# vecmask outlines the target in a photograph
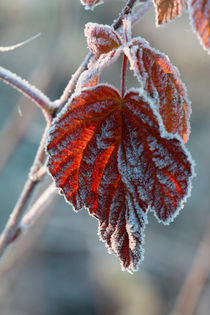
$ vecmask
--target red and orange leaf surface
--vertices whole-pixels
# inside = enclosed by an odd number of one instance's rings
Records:
[[[166,132],[163,126],[161,118],[152,102],[135,90],[129,90],[122,99],[118,91],[109,85],[98,85],[94,87],[82,90],[79,95],[74,95],[70,101],[55,119],[51,128],[46,148],[49,155],[48,164],[49,171],[66,199],[73,205],[76,211],[84,207],[89,208],[89,213],[97,219],[99,224],[99,236],[106,244],[110,251],[114,253],[120,260],[123,268],[131,272],[135,271],[143,258],[142,248],[144,237],[144,228],[147,221],[147,210],[153,211],[158,220],[166,224],[170,223],[178,213],[189,194],[193,169],[189,154],[177,137]]]
[[[102,54],[107,53],[121,46],[121,40],[118,34],[114,30],[111,26],[94,23],[87,23],[85,27],[85,36],[87,37],[87,41],[89,49],[91,50],[96,57],[100,56]]]
[[[130,61],[131,67],[137,77],[143,88],[154,101],[161,116],[165,127],[168,132],[174,134],[179,134],[186,143],[188,139],[190,131],[189,119],[191,111],[190,103],[188,99],[185,86],[181,80],[180,75],[176,67],[174,67],[167,56],[151,47],[147,41],[140,37],[138,38],[134,38],[124,49],[124,51]]]
[[[199,37],[202,44],[205,49],[207,49],[208,53],[210,53],[210,0],[192,0],[190,1],[189,2],[189,11],[192,27]]]
[[[156,24],[159,25],[166,23],[170,21],[180,15],[182,12],[183,7],[186,0],[153,0],[156,10]]]
[[[84,5],[86,10],[92,10],[98,5],[102,4],[104,1],[102,0],[80,0],[83,5]]]

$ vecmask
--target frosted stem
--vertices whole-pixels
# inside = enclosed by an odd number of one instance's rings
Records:
[[[135,13],[132,18],[132,25],[136,24],[149,10],[153,5],[153,0],[147,0]]]
[[[51,110],[51,102],[49,98],[38,89],[30,84],[30,83],[8,70],[2,67],[0,67],[0,79],[2,80],[13,87],[21,92],[34,102],[37,105],[41,108],[45,117],[47,121],[51,120],[50,108]]]
[[[74,91],[76,84],[81,74],[86,70],[89,63],[93,55],[92,53],[89,53],[84,60],[80,66],[74,74],[67,85],[62,95],[59,100],[55,101],[55,104],[58,106],[56,107],[62,108],[66,103],[71,96]]]
[[[123,20],[125,16],[131,13],[133,8],[138,1],[139,0],[129,0],[120,14],[117,20],[116,19],[112,25],[112,27],[116,30],[120,27],[121,27]]]

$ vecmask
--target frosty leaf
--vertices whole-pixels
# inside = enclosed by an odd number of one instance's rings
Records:
[[[189,11],[192,27],[199,37],[202,44],[204,48],[208,50],[208,53],[210,53],[210,0],[191,0],[189,3]]]
[[[97,6],[103,3],[105,1],[101,0],[80,0],[83,5],[84,5],[86,10],[92,10]]]
[[[90,71],[86,70],[87,71],[84,71],[79,80],[77,84],[76,91],[89,87],[93,87],[98,84],[99,80],[99,74],[98,74],[95,72]]]
[[[96,23],[87,23],[85,27],[85,36],[87,37],[87,41],[89,49],[91,50],[96,57],[100,56],[102,54],[107,53],[113,50],[113,49],[117,49],[121,44],[121,41],[119,36],[118,35],[111,26],[98,24]]]
[[[188,139],[190,130],[189,121],[190,111],[191,113],[190,103],[187,97],[186,89],[180,78],[180,75],[177,69],[172,64],[166,55],[152,48],[147,41],[139,37],[132,40],[124,50],[130,62],[132,69],[145,90],[147,91],[149,96],[152,97],[155,102],[159,112],[163,120],[164,125],[167,131],[173,134],[178,133],[183,139],[185,143]]]
[[[153,0],[156,10],[156,24],[158,25],[169,22],[170,21],[181,14],[185,0]]]
[[[101,73],[104,69],[105,68],[109,66],[113,63],[116,62],[122,52],[122,47],[119,47],[118,49],[110,51],[110,52],[106,54],[102,54],[97,60],[93,60],[88,66],[88,70],[84,71],[77,83],[76,92],[86,87],[92,87],[96,85],[99,81],[99,76],[100,78]]]
[[[49,171],[66,199],[78,210],[85,206],[89,211],[99,222],[99,236],[106,244],[110,251],[114,253],[120,260],[123,268],[132,272],[136,270],[143,257],[142,249],[144,236],[144,227],[147,221],[147,213],[150,208],[159,220],[167,224],[174,219],[189,193],[190,179],[192,175],[192,167],[188,153],[176,136],[170,135],[165,131],[160,117],[153,104],[134,90],[129,91],[122,99],[117,90],[107,85],[98,85],[94,87],[84,90],[78,95],[74,95],[70,101],[56,118],[50,131],[46,150],[49,154],[48,165]]]

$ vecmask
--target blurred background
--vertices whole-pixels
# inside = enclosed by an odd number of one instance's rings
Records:
[[[149,214],[149,223],[146,228],[145,249],[145,258],[138,271],[133,275],[121,271],[118,259],[108,253],[103,243],[98,240],[97,231],[97,222],[83,210],[76,214],[63,198],[59,196],[29,232],[13,247],[9,250],[0,265],[0,314],[5,315],[144,315],[164,315],[172,312],[181,288],[193,261],[209,220],[210,196],[210,141],[210,69],[209,56],[202,48],[196,36],[191,30],[187,14],[183,13],[181,17],[165,27],[155,28],[154,8],[133,28],[133,35],[145,37],[152,46],[167,54],[172,62],[180,70],[182,79],[187,86],[189,98],[192,102],[191,136],[187,146],[196,162],[196,170],[197,176],[193,181],[192,195],[175,221],[169,226],[163,226],[156,221],[152,214]],[[8,46],[24,40],[38,33],[43,33],[40,37],[28,44],[14,51],[0,54],[1,65],[25,78],[45,92],[53,100],[59,98],[68,81],[88,52],[83,30],[86,22],[94,22],[110,24],[118,15],[125,2],[120,0],[107,0],[104,5],[97,7],[93,12],[85,11],[78,0],[0,0],[0,46]],[[27,178],[29,170],[46,123],[40,111],[36,106],[10,87],[0,81],[0,226],[2,230]],[[208,315],[210,307],[210,276],[202,289],[194,314]],[[102,80],[118,87],[120,83],[120,61],[103,72]],[[137,81],[129,74],[128,86],[138,86]]]

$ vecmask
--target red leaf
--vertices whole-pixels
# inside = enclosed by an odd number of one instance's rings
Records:
[[[208,53],[210,53],[210,0],[193,0],[189,1],[189,12],[192,25],[193,28],[199,37],[202,44],[204,48],[208,50]]]
[[[83,5],[84,5],[86,10],[92,10],[98,5],[102,4],[103,2],[103,0],[80,0]]]
[[[185,0],[153,0],[156,10],[156,21],[157,25],[158,25],[169,22],[170,21],[180,15],[182,12],[183,7]]]
[[[100,56],[102,54],[107,53],[121,46],[121,40],[118,34],[114,30],[111,26],[98,24],[96,23],[87,23],[85,27],[85,36],[87,37],[87,41],[89,49],[91,50],[96,57]]]
[[[159,115],[151,102],[134,90],[130,90],[122,100],[117,90],[107,85],[99,85],[95,87],[84,90],[78,95],[73,97],[71,101],[55,120],[50,132],[47,150],[49,154],[48,167],[57,185],[64,194],[67,200],[78,210],[85,206],[89,211],[99,222],[99,235],[109,248],[121,261],[123,267],[131,272],[137,269],[139,264],[143,257],[142,250],[144,235],[144,227],[147,221],[147,212],[150,208],[159,220],[167,224],[174,219],[189,193],[190,179],[192,175],[192,167],[188,153],[176,136],[168,134],[164,129]]]
[[[124,50],[130,61],[131,67],[141,84],[144,90],[148,92],[149,96],[152,97],[155,102],[163,121],[165,127],[167,131],[173,134],[178,133],[183,139],[185,143],[188,139],[190,130],[189,120],[190,112],[191,112],[190,103],[187,97],[186,89],[180,78],[180,75],[177,69],[171,63],[169,59],[165,54],[161,53],[150,46],[148,42],[139,37],[132,40]]]

